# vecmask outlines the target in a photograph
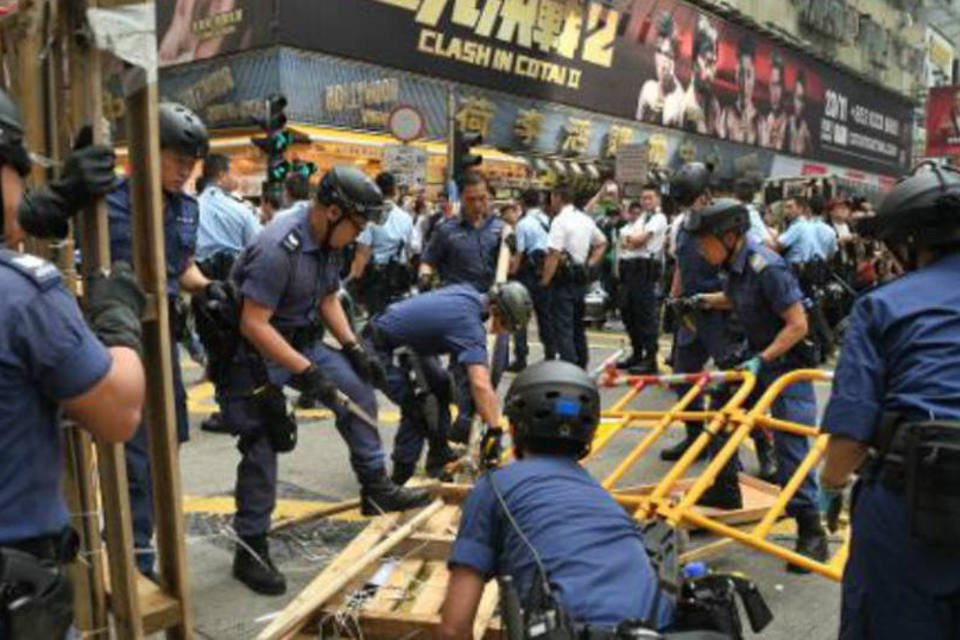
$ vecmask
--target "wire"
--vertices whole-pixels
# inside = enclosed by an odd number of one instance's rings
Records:
[[[510,511],[494,479],[494,471],[488,472],[488,477],[491,487],[511,526],[525,545],[531,552],[538,570],[546,595],[553,595],[550,586],[547,571],[537,550],[524,533]]]

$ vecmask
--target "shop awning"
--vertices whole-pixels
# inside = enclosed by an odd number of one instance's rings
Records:
[[[584,166],[588,175],[595,179],[600,179],[600,174],[599,170],[595,164],[591,163],[585,163]]]
[[[578,163],[574,162],[568,162],[567,165],[568,165],[570,174],[576,176],[580,176],[584,175],[584,171]]]
[[[568,171],[567,166],[562,161],[558,160],[551,160],[551,165],[554,171],[559,175],[566,175]]]

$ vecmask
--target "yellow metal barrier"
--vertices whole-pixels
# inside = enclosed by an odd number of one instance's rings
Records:
[[[603,449],[620,430],[639,421],[653,421],[652,429],[602,482],[617,500],[635,510],[635,517],[642,520],[659,517],[676,527],[686,523],[740,543],[836,581],[840,580],[848,552],[849,537],[828,562],[817,562],[770,541],[767,537],[808,474],[820,461],[825,451],[828,437],[816,427],[773,418],[767,415],[774,402],[790,386],[799,382],[830,382],[833,373],[813,369],[793,371],[775,380],[749,411],[743,407],[756,385],[755,377],[746,372],[723,372],[688,375],[620,377],[615,371],[608,371],[599,381],[608,386],[624,382],[632,388],[612,407],[603,413],[603,417],[616,422],[594,441],[591,456]],[[778,495],[773,505],[751,530],[741,529],[708,517],[696,508],[697,502],[754,429],[760,428],[811,437],[814,441],[809,452]],[[619,495],[614,488],[625,474],[645,455],[671,424],[688,419],[709,421],[701,434],[647,496]],[[693,385],[674,406],[665,411],[637,411],[626,409],[644,389],[652,386],[686,384]],[[724,430],[730,432],[726,442],[677,503],[668,498],[713,438]],[[712,383],[739,384],[727,403],[717,411],[686,411],[690,403]]]

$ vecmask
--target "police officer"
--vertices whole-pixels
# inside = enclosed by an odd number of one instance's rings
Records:
[[[577,461],[587,454],[599,420],[600,400],[597,386],[580,367],[562,361],[546,361],[531,366],[516,377],[505,399],[505,413],[509,419],[517,462],[481,477],[465,503],[460,528],[449,557],[450,575],[438,637],[459,640],[472,636],[473,620],[487,579],[508,574],[528,606],[531,594],[547,581],[554,596],[578,626],[588,625],[596,631],[611,629],[626,619],[649,619],[654,627],[663,628],[672,621],[672,603],[657,596],[658,584],[635,523]],[[539,575],[538,564],[546,575]]]
[[[461,283],[471,284],[479,293],[487,292],[495,281],[496,269],[504,222],[490,211],[490,188],[485,178],[477,172],[468,172],[461,181],[461,215],[440,221],[431,233],[419,267],[418,288],[421,292],[430,289],[437,277],[442,285]],[[468,378],[463,367],[452,365],[451,370],[455,381],[458,415],[450,438],[461,443],[468,440],[475,409],[472,404]]]
[[[812,261],[818,257],[820,250],[820,243],[817,232],[810,222],[809,217],[809,202],[805,196],[795,195],[786,199],[783,209],[787,227],[776,239],[776,249],[791,266],[804,264]]]
[[[709,309],[732,308],[742,324],[753,355],[738,366],[759,377],[754,396],[759,397],[773,381],[794,369],[813,366],[802,344],[808,329],[802,294],[796,278],[783,259],[770,249],[757,244],[746,236],[749,226],[748,212],[742,203],[733,199],[721,199],[691,212],[685,223],[685,229],[696,237],[701,252],[709,264],[722,268],[726,277],[723,292],[701,294],[700,301]],[[827,559],[827,542],[818,510],[816,481],[811,470],[787,506],[787,514],[796,519],[798,528],[797,552],[819,561]],[[812,382],[806,381],[792,384],[773,402],[772,413],[776,418],[807,425],[816,424],[816,404]],[[774,445],[778,466],[778,483],[784,486],[809,451],[806,437],[777,430],[774,435]],[[712,489],[717,498],[728,497],[733,507],[742,502],[733,464]],[[790,565],[792,571],[802,571]]]
[[[0,309],[0,358],[4,363],[0,393],[0,616],[0,637],[14,639],[65,638],[72,621],[72,594],[65,566],[73,561],[77,548],[77,535],[68,528],[69,516],[62,492],[63,457],[59,417],[61,409],[81,427],[105,442],[121,442],[130,438],[139,422],[145,391],[144,373],[138,354],[141,350],[140,315],[146,302],[127,265],[116,265],[109,277],[99,276],[86,284],[89,329],[71,295],[66,290],[54,265],[38,258],[0,249],[0,289],[5,297]],[[22,179],[30,170],[18,109],[6,94],[0,90],[0,179],[4,220],[13,221],[19,208],[20,223],[27,232],[56,237],[66,233],[69,217],[114,185],[112,149],[93,145],[68,156],[60,179],[24,197]]]
[[[620,368],[628,368],[634,373],[656,374],[658,370],[657,358],[659,330],[658,297],[657,286],[662,275],[664,256],[664,246],[667,230],[667,219],[660,209],[659,191],[656,185],[647,184],[641,193],[640,212],[620,233],[619,271],[621,280],[621,314],[631,342],[632,352],[631,357],[616,364]]]
[[[598,229],[592,218],[574,206],[574,191],[572,186],[567,184],[557,184],[550,193],[550,208],[554,214],[548,237],[548,251],[541,280],[541,286],[548,288],[552,310],[553,332],[552,337],[560,359],[585,367],[589,359],[589,354],[583,317],[586,291],[590,279],[589,274],[602,260],[607,244],[602,232]]]
[[[709,186],[710,170],[703,163],[686,163],[671,178],[671,195],[681,209],[681,220],[678,224],[676,244],[676,264],[670,294],[671,300],[688,299],[704,294],[723,290],[719,269],[704,259],[693,236],[682,227],[692,210],[705,205],[710,199]],[[721,369],[732,363],[728,362],[743,339],[729,312],[721,310],[694,309],[689,322],[678,322],[673,358],[673,368],[676,373],[695,373],[703,370],[710,359]],[[702,423],[687,422],[685,440],[660,452],[661,460],[677,461],[702,431]],[[760,441],[757,448],[762,477],[772,475],[772,457],[764,441]],[[712,405],[721,407],[728,396],[722,391],[712,395]],[[693,411],[702,410],[702,398],[698,396],[690,406]],[[682,396],[690,387],[680,387],[677,392]]]
[[[873,452],[854,489],[850,554],[844,572],[840,638],[847,640],[913,637],[934,640],[960,637],[960,557],[957,553],[958,512],[954,496],[958,493],[956,444],[960,414],[960,298],[956,284],[960,271],[960,174],[951,167],[923,166],[893,188],[879,208],[876,217],[862,220],[857,232],[885,243],[909,273],[864,295],[855,303],[821,428],[831,435],[820,477],[823,493],[836,500],[869,452]],[[904,490],[915,487],[912,499]]]
[[[253,209],[242,200],[232,194],[237,182],[230,174],[230,159],[221,154],[209,154],[204,160],[203,171],[198,191],[199,220],[196,245],[196,264],[207,278],[226,281],[236,258],[242,250],[260,230],[261,226]]]
[[[370,322],[365,332],[386,369],[388,396],[401,407],[402,417],[393,452],[393,482],[401,485],[412,476],[425,439],[430,444],[425,468],[431,477],[442,477],[444,465],[455,459],[446,442],[450,421],[450,381],[436,356],[446,354],[459,366],[465,367],[471,396],[480,418],[488,425],[498,426],[500,416],[499,405],[489,372],[485,323],[486,315],[492,315],[494,333],[513,332],[526,326],[533,308],[530,295],[522,284],[514,281],[493,286],[488,294],[481,294],[468,284],[452,285],[394,303]]]
[[[183,189],[197,162],[206,155],[209,147],[207,129],[197,115],[180,104],[166,102],[159,105],[160,157],[164,209],[163,213],[166,268],[166,291],[170,304],[171,332],[175,334],[179,321],[174,312],[181,288],[191,293],[202,291],[210,282],[194,262],[199,212],[196,199],[184,193]],[[154,554],[152,550],[153,524],[152,483],[146,429],[141,428],[133,439],[126,444],[126,458],[137,565],[144,575],[153,576]],[[122,181],[119,187],[107,197],[112,259],[133,263],[133,209],[129,181]],[[186,406],[186,399],[176,342],[171,341],[175,411],[179,442],[189,439],[189,424]]]
[[[548,290],[541,286],[540,279],[547,251],[550,220],[541,208],[541,193],[534,189],[529,189],[522,194],[521,202],[526,212],[518,222],[515,230],[516,252],[513,258],[512,270],[518,279],[530,293],[537,319],[537,325],[540,341],[543,346],[545,359],[555,359],[556,350],[552,336],[552,323]],[[515,333],[516,361],[507,369],[514,372],[521,372],[527,365],[527,357],[529,352],[526,327]]]
[[[369,314],[374,315],[382,311],[387,305],[408,293],[413,280],[408,261],[413,232],[413,222],[411,216],[396,203],[397,190],[396,177],[391,173],[385,172],[376,176],[376,183],[385,198],[386,216],[381,225],[368,225],[357,239],[357,245],[350,271],[350,280],[358,283],[367,271],[364,281],[364,304]],[[366,269],[372,261],[371,269]]]
[[[244,340],[239,346],[220,392],[225,420],[237,430],[242,458],[237,470],[235,530],[241,539],[234,558],[233,575],[257,593],[283,594],[287,582],[271,561],[266,537],[276,500],[277,452],[291,449],[296,439],[281,387],[289,385],[329,406],[335,413],[337,428],[349,447],[351,464],[360,482],[363,514],[417,507],[429,501],[426,492],[395,486],[386,475],[383,452],[377,429],[348,411],[337,399],[338,388],[372,417],[377,410],[372,381],[383,387],[383,368],[377,359],[354,335],[338,296],[340,250],[355,239],[367,223],[381,220],[382,197],[375,183],[354,167],[338,166],[329,171],[320,182],[315,202],[298,207],[263,230],[239,257],[232,275],[242,297],[239,331]],[[315,328],[316,314],[343,349],[336,350],[322,343]]]

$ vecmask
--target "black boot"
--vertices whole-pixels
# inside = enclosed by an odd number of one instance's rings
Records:
[[[392,481],[395,485],[400,486],[404,485],[414,474],[415,470],[415,464],[411,463],[400,463],[394,462],[393,471],[391,478]]]
[[[764,481],[773,484],[777,484],[777,465],[774,454],[773,447],[769,439],[765,436],[755,439],[756,452],[759,466],[758,477]]]
[[[696,439],[696,436],[687,435],[684,440],[671,447],[661,450],[660,455],[660,460],[673,462],[679,460],[686,451],[693,443]],[[706,458],[707,452],[705,448],[698,457],[697,460],[702,460]]]
[[[425,506],[431,502],[431,495],[425,489],[416,489],[399,486],[390,480],[384,472],[377,478],[366,483],[361,488],[361,511],[363,515],[372,516],[387,512],[404,511]]]
[[[255,592],[264,595],[280,595],[286,593],[286,581],[284,576],[274,565],[269,554],[269,546],[266,535],[257,536],[241,536],[241,543],[237,544],[233,566],[233,576]]]
[[[659,372],[658,364],[655,356],[648,356],[637,362],[637,364],[628,369],[629,373],[633,375],[657,375]]]
[[[811,511],[797,517],[797,523],[798,535],[795,549],[797,553],[819,562],[827,562],[829,554],[828,539],[821,523],[819,512]],[[786,567],[787,571],[798,574],[809,574],[809,570],[788,563]]]
[[[700,498],[697,502],[698,506],[710,507],[727,511],[738,510],[743,507],[742,494],[737,475],[726,474],[718,477],[714,483]]]
[[[446,482],[453,479],[446,471],[447,465],[458,460],[458,456],[452,451],[448,445],[445,443],[435,445],[431,445],[426,458],[426,472],[428,477]]]
[[[233,431],[230,425],[225,422],[221,413],[219,412],[215,412],[208,417],[208,418],[201,422],[201,430],[206,432],[231,434]]]

